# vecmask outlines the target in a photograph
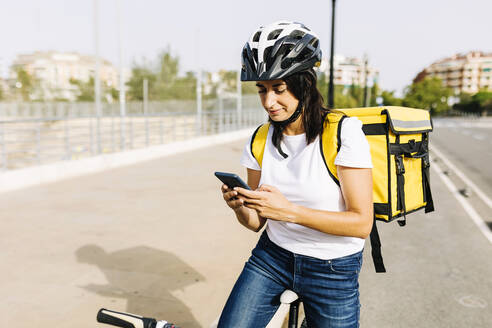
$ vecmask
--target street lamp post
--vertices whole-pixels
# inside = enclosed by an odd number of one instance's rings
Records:
[[[125,130],[126,108],[125,85],[124,74],[123,51],[122,37],[123,29],[121,7],[121,0],[117,0],[116,3],[117,20],[118,36],[119,64],[119,94],[120,116],[120,146],[122,151],[125,150],[126,141],[125,140],[126,134]]]
[[[330,109],[334,108],[334,90],[333,77],[334,55],[334,44],[335,32],[334,34],[335,28],[335,14],[336,0],[332,0],[332,16],[331,37],[331,41],[330,62],[329,85],[328,94],[328,106]]]
[[[94,81],[95,107],[97,122],[96,132],[97,134],[97,154],[101,154],[101,126],[100,122],[101,116],[101,97],[100,74],[100,66],[99,49],[98,14],[98,0],[94,0],[94,33],[95,55],[95,66]],[[91,147],[92,150],[92,144]]]

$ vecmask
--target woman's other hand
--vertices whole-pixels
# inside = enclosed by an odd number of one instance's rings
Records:
[[[244,206],[256,210],[259,216],[270,219],[284,221],[289,221],[291,210],[293,204],[287,200],[283,194],[275,187],[263,184],[257,190],[253,191],[238,187],[233,189],[240,195],[240,201],[243,201]]]

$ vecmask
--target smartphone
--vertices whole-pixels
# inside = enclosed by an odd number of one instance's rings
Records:
[[[219,172],[215,172],[215,176],[225,184],[231,189],[235,187],[239,187],[250,190],[252,189],[237,175],[232,173]]]

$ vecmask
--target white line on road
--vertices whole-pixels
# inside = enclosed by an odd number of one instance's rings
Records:
[[[456,175],[465,182],[465,184],[469,186],[482,200],[483,201],[492,209],[492,200],[483,192],[469,179],[453,164],[439,151],[434,147],[430,147],[430,150],[438,156],[442,162],[452,170],[453,170]]]
[[[433,162],[431,166],[437,172],[441,179],[448,188],[453,195],[463,207],[472,220],[477,226],[479,229],[489,241],[492,244],[492,233],[481,217],[467,200],[461,194],[458,189],[454,184],[443,172],[440,166]]]

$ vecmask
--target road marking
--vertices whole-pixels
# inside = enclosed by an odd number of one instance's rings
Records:
[[[485,136],[479,134],[476,134],[472,135],[473,138],[479,140],[484,140],[485,138]]]
[[[483,201],[492,209],[492,200],[483,192],[469,179],[453,164],[439,151],[434,147],[429,147],[431,151],[435,153],[446,166],[450,168],[457,176],[465,182],[465,184],[469,186],[482,200]]]
[[[452,181],[444,174],[440,166],[434,161],[431,166],[437,172],[441,179],[448,188],[453,195],[458,201],[462,206],[469,216],[479,229],[489,241],[492,245],[492,233],[484,221],[481,217],[459,191]]]
[[[458,302],[462,305],[466,307],[473,308],[486,308],[488,304],[487,303],[486,301],[476,296],[472,295],[468,295],[462,297],[458,299]]]

